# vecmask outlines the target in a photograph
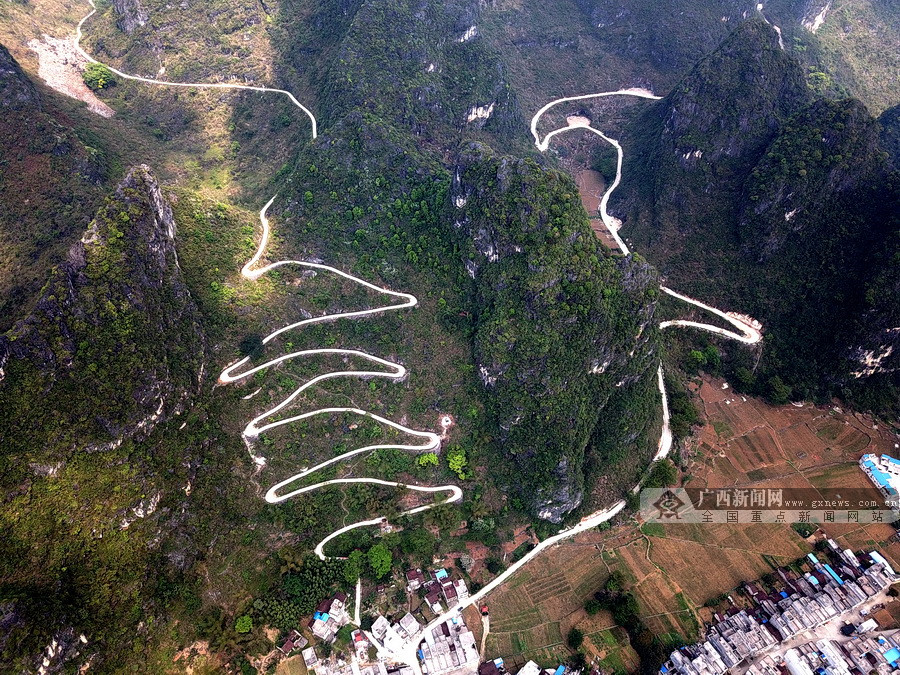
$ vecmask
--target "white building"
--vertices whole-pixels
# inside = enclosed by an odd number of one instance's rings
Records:
[[[475,638],[460,617],[446,621],[424,635],[424,639],[419,646],[420,659],[422,663],[423,671],[431,675],[441,675],[452,671],[465,672],[476,672],[480,663],[480,657],[478,649],[475,643]]]

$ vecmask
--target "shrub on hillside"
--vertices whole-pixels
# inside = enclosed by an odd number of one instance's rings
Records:
[[[88,87],[95,91],[101,90],[115,85],[116,81],[115,76],[109,68],[101,64],[93,63],[88,64],[83,73],[83,80]]]

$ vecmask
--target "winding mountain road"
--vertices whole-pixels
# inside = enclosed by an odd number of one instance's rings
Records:
[[[370,412],[355,408],[324,408],[280,419],[272,418],[292,404],[303,391],[323,381],[340,377],[402,379],[408,375],[403,365],[358,350],[336,349],[312,349],[291,352],[242,371],[251,362],[248,356],[226,367],[218,378],[224,384],[236,382],[292,359],[323,355],[336,355],[361,359],[385,368],[381,370],[343,370],[327,372],[303,383],[280,403],[256,416],[244,428],[242,435],[257,467],[265,466],[266,458],[252,454],[253,442],[262,432],[315,416],[348,413],[371,419],[422,440],[420,444],[382,444],[360,447],[303,470],[273,485],[265,494],[266,502],[277,503],[330,485],[364,483],[397,487],[425,493],[447,493],[446,499],[407,510],[404,514],[420,513],[441,504],[460,501],[463,493],[458,485],[418,486],[371,478],[346,478],[329,480],[281,492],[289,485],[333,464],[382,448],[422,452],[440,449],[441,438],[436,433],[415,430]],[[265,254],[270,237],[270,225],[266,214],[277,194],[259,212],[262,233],[257,251],[241,270],[243,278],[254,280],[274,269],[284,266],[295,266],[333,274],[400,301],[387,306],[352,312],[345,312],[304,319],[275,330],[263,339],[264,345],[283,333],[314,324],[369,316],[416,306],[418,300],[413,295],[383,288],[330,266],[301,260],[284,260],[257,267]],[[633,88],[557,99],[540,109],[531,120],[531,131],[538,149],[545,152],[554,136],[575,129],[584,129],[597,135],[617,149],[617,170],[615,179],[603,196],[600,207],[602,219],[626,256],[631,253],[617,233],[616,220],[607,213],[608,198],[620,183],[623,155],[621,144],[588,124],[578,121],[552,131],[542,138],[536,130],[541,116],[557,104],[623,94],[653,100],[661,98],[643,89]],[[566,539],[604,523],[622,511],[626,501],[621,500],[546,539],[476,593],[431,621],[425,629],[429,631],[487,596],[542,552]],[[661,322],[660,328],[676,326],[699,328],[752,345],[761,339],[760,324],[749,317],[724,312],[662,286],[664,292],[719,316],[742,332],[736,333],[709,324],[680,320]],[[103,64],[121,78],[154,85],[195,88],[243,90],[284,95],[310,119],[312,139],[317,137],[317,123],[314,114],[286,90],[228,83],[182,83],[135,76]],[[657,372],[663,411],[663,427],[654,461],[666,457],[672,446],[668,402],[661,363]],[[419,639],[410,639],[398,651],[391,651],[376,643],[379,654],[409,665],[417,675],[422,673],[416,653]],[[382,525],[387,519],[381,517],[354,523],[334,531],[317,544],[314,553],[325,560],[324,546],[331,540],[355,528]],[[75,48],[91,63],[100,63],[80,46],[84,25],[96,12],[94,1],[88,0],[92,10],[77,24]],[[360,621],[360,587],[357,583],[355,621]],[[258,390],[242,398],[251,399]]]
[[[542,541],[533,549],[477,592],[432,620],[425,628],[426,633],[447,620],[459,616],[466,607],[476,605],[541,553],[567,539],[610,520],[623,510],[626,504],[625,500],[621,500],[588,516],[579,522]],[[538,150],[547,151],[551,139],[561,133],[575,129],[584,129],[599,136],[616,148],[618,157],[616,177],[604,194],[601,203],[601,215],[605,224],[626,255],[631,254],[617,234],[614,219],[605,211],[609,197],[620,183],[623,158],[622,146],[615,140],[573,116],[576,122],[549,132],[542,139],[536,127],[542,115],[558,104],[615,95],[626,95],[655,100],[661,98],[645,90],[633,88],[557,99],[542,107],[531,120],[531,129]],[[761,324],[750,317],[730,312],[725,312],[661,285],[662,291],[676,298],[717,315],[742,332],[737,333],[709,324],[684,320],[660,322],[660,329],[672,327],[692,327],[710,332],[748,344],[755,344],[762,339]],[[656,372],[663,414],[662,429],[654,462],[666,457],[671,450],[673,439],[670,427],[670,414],[661,361]],[[422,673],[415,654],[416,641],[408,641],[401,650],[394,652],[379,647],[379,651],[411,666],[418,675]],[[631,490],[636,494],[644,479]]]
[[[558,104],[619,95],[631,96],[653,100],[657,100],[661,98],[642,88],[630,88],[607,92],[560,98],[550,102],[541,108],[532,118],[530,128],[537,147],[542,153],[548,149],[551,139],[561,133],[577,129],[585,130],[597,135],[614,147],[617,153],[617,167],[615,179],[602,196],[599,208],[602,220],[624,255],[630,255],[630,250],[618,234],[618,221],[607,213],[608,198],[620,183],[623,158],[623,150],[618,141],[606,135],[601,131],[583,122],[583,118],[576,116],[571,117],[567,126],[550,131],[542,140],[537,129],[540,119],[545,113]]]
[[[317,416],[349,413],[368,418],[406,434],[423,439],[419,444],[397,443],[376,444],[354,449],[305,469],[273,485],[265,494],[266,502],[277,503],[330,485],[362,483],[390,486],[425,493],[446,493],[446,497],[442,500],[403,511],[402,515],[416,514],[444,503],[460,501],[464,492],[457,485],[421,486],[370,478],[350,478],[327,480],[280,493],[282,489],[329,466],[378,449],[398,449],[419,453],[440,449],[441,439],[436,433],[415,430],[373,413],[356,408],[342,407],[323,408],[280,419],[271,419],[291,405],[304,391],[323,381],[340,377],[383,378],[399,381],[408,376],[405,366],[358,350],[324,348],[297,351],[271,359],[259,365],[241,371],[250,361],[249,355],[228,366],[219,376],[219,383],[226,384],[236,382],[292,359],[322,355],[335,355],[358,358],[386,368],[386,370],[342,370],[325,373],[303,383],[281,402],[252,419],[243,430],[242,434],[255,465],[265,467],[266,459],[253,453],[253,441],[262,433],[280,426]],[[418,302],[414,295],[384,288],[330,266],[301,260],[284,260],[257,267],[267,250],[271,234],[267,212],[276,199],[276,194],[260,210],[261,237],[256,252],[241,270],[242,277],[252,281],[275,269],[286,266],[295,266],[333,274],[400,301],[395,304],[370,309],[332,314],[300,320],[273,331],[262,340],[267,344],[283,333],[314,324],[369,316],[416,306]],[[155,85],[195,88],[243,90],[284,95],[310,119],[312,139],[317,137],[317,122],[315,116],[288,91],[280,89],[225,83],[172,82],[132,75],[102,64],[123,79]],[[325,559],[324,546],[331,540],[352,529],[383,524],[386,518],[382,517],[350,524],[328,535],[314,549],[319,558]],[[84,25],[97,11],[93,0],[88,0],[92,10],[77,24],[75,44],[78,51],[91,63],[100,63],[81,47]],[[252,398],[258,391],[243,398]]]
[[[299,102],[291,92],[279,89],[227,83],[184,83],[161,80],[128,74],[101,62],[97,60],[81,47],[81,40],[83,36],[83,26],[96,12],[96,6],[94,0],[87,0],[92,9],[88,14],[79,21],[76,28],[75,46],[79,53],[89,62],[104,66],[123,79],[158,85],[189,88],[222,89],[228,89],[275,93],[285,96],[297,107],[305,113],[311,122],[312,128],[311,135],[314,140],[317,136],[317,122],[313,113]]]

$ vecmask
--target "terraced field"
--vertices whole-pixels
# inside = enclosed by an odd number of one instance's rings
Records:
[[[812,551],[812,546],[787,525],[765,525],[638,524],[633,521],[605,531],[591,530],[557,546],[516,575],[490,597],[491,627],[486,653],[516,662],[529,658],[548,666],[564,661],[569,655],[564,638],[573,625],[585,632],[585,651],[597,664],[617,673],[633,669],[640,662],[625,633],[606,612],[588,617],[582,606],[614,570],[620,572],[638,599],[642,622],[657,635],[692,639],[713,611],[703,605],[746,581],[757,578]],[[706,424],[692,439],[692,458],[686,471],[687,485],[695,487],[745,486],[823,488],[836,487],[869,487],[868,481],[856,461],[862,452],[890,452],[895,441],[887,429],[876,429],[873,420],[830,408],[770,405],[735,393],[720,380],[706,378],[696,390]],[[896,530],[887,524],[849,525],[827,525],[826,533],[852,549],[877,547],[900,564],[900,542],[894,541]]]

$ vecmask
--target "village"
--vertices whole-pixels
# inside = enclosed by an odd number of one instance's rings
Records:
[[[659,671],[659,675],[721,675],[728,672],[750,675],[862,675],[900,673],[900,630],[883,630],[875,615],[898,594],[894,584],[900,579],[888,561],[877,550],[857,555],[848,549],[841,549],[833,539],[827,539],[818,555],[810,553],[802,563],[779,569],[771,580],[745,584],[738,599],[728,595],[729,609],[715,614],[715,621],[709,628],[705,641],[675,650]]]
[[[338,592],[320,602],[311,618],[302,626],[289,632],[278,645],[278,650],[286,657],[299,653],[308,672],[317,675],[417,675],[411,664],[397,662],[396,655],[405,651],[409,644],[415,644],[415,655],[421,674],[434,675],[506,675],[508,671],[502,658],[485,659],[474,634],[459,611],[436,625],[428,623],[469,598],[469,590],[464,579],[455,577],[445,568],[424,570],[417,568],[404,572],[405,592],[415,605],[411,611],[397,612],[393,620],[380,613],[373,617],[365,616],[356,627],[348,607],[348,595]],[[516,671],[519,675],[565,675],[567,666],[545,669],[530,661]],[[489,627],[489,608],[481,604],[479,613],[484,631]],[[377,590],[384,596],[387,589],[383,586]]]
[[[834,539],[822,539],[819,554],[809,553],[801,569],[796,565],[779,569],[772,579],[744,584],[728,609],[716,613],[703,642],[677,649],[659,671],[660,675],[720,675],[727,672],[755,675],[858,675],[900,673],[900,631],[883,631],[874,615],[897,594],[892,587],[900,579],[888,561],[876,551],[858,554],[839,548]],[[353,618],[353,600],[341,591],[321,600],[310,618],[285,636],[277,646],[283,657],[301,658],[307,672],[317,675],[531,675],[564,675],[572,669],[563,663],[546,669],[531,661],[515,666],[484,652],[484,637],[490,629],[489,607],[479,602],[470,614],[452,610],[471,603],[468,583],[457,568],[410,568],[392,584],[382,584],[375,588],[376,601],[369,613]],[[900,462],[888,456],[864,455],[858,463],[894,509],[900,483]]]

